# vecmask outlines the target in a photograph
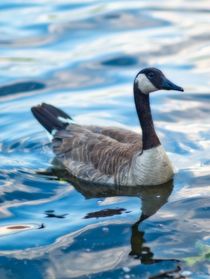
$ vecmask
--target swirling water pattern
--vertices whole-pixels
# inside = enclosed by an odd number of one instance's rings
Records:
[[[0,4],[0,82],[0,198],[1,204],[0,217],[0,278],[161,278],[169,278],[187,278],[210,278],[209,258],[210,250],[209,224],[210,208],[209,198],[210,194],[210,127],[209,114],[210,86],[209,82],[210,66],[210,34],[209,23],[210,5],[208,0],[192,1],[116,1],[24,0],[2,0]],[[30,113],[30,107],[44,101],[60,107],[72,115],[77,122],[120,125],[138,130],[138,122],[133,104],[132,87],[133,77],[139,69],[149,65],[159,67],[173,80],[185,88],[185,93],[163,92],[152,95],[152,107],[156,125],[160,138],[176,168],[174,184],[166,185],[164,189],[118,189],[96,188],[92,185],[82,185],[66,181],[64,174],[50,172],[53,157],[47,135]]]

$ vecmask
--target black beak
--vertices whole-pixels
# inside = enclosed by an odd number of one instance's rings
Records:
[[[166,78],[165,77],[162,84],[162,88],[161,89],[167,90],[171,90],[182,91],[183,93],[184,89],[182,87],[178,86],[177,85],[173,83],[169,80]]]

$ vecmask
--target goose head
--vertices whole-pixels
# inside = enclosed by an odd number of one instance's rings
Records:
[[[146,94],[160,90],[169,90],[184,91],[183,87],[178,86],[165,77],[165,75],[159,69],[151,67],[141,70],[136,76],[134,82],[134,88],[138,89],[141,93]]]

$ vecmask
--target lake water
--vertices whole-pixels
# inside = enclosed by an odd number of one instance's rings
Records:
[[[210,87],[210,4],[208,0],[194,1],[104,1],[86,0],[82,1],[58,0],[1,0],[0,8],[0,141],[0,278],[26,279],[31,278],[63,279],[68,278],[190,278],[200,279],[210,278]],[[161,68],[171,80],[185,88],[185,92],[160,92],[152,95],[152,109],[159,136],[176,169],[175,181],[162,187],[142,188],[97,187],[74,181],[68,182],[69,178],[62,172],[51,170],[53,157],[47,134],[30,113],[30,107],[44,101],[60,107],[73,116],[76,121],[87,124],[116,125],[138,130],[138,122],[133,102],[132,85],[134,75],[142,68],[151,65]]]

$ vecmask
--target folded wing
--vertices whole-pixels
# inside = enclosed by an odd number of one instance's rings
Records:
[[[74,124],[70,124],[65,130],[61,130],[56,133],[53,140],[53,149],[57,157],[72,174],[83,179],[97,182],[116,183],[121,184],[122,179],[126,179],[132,159],[135,153],[139,152],[141,149],[141,143],[140,136],[136,133],[124,129],[108,127],[107,128],[95,126],[82,126]]]

